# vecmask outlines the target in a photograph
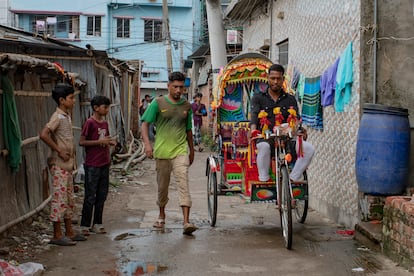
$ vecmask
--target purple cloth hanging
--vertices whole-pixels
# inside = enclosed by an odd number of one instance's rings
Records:
[[[320,80],[321,92],[321,104],[324,108],[326,106],[333,105],[334,104],[334,100],[336,83],[336,77],[339,60],[339,57],[322,75]]]

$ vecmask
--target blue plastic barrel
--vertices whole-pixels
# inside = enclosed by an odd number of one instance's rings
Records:
[[[394,195],[401,194],[407,186],[409,165],[410,139],[410,128],[407,109],[398,108],[375,104],[365,104],[358,132],[356,155],[356,175],[359,191],[369,194],[376,195]]]

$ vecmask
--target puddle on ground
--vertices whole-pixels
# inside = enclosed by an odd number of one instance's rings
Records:
[[[154,273],[158,273],[166,271],[169,268],[165,265],[155,263],[140,261],[129,261],[124,267],[122,270],[123,274],[128,276],[145,275]]]
[[[117,231],[113,236],[113,240],[120,241],[118,240],[123,240],[131,238],[143,237],[150,236],[151,234],[151,230],[149,229],[132,229],[130,230]]]
[[[167,228],[155,228],[150,231],[158,234],[162,234],[171,233],[172,231],[171,229]]]
[[[144,229],[132,230],[115,235],[115,236],[113,239],[116,241],[124,240],[133,238],[146,237],[151,235],[151,233],[162,234],[171,233],[172,231],[171,229],[167,228],[163,228],[161,229]]]
[[[143,218],[143,216],[135,216],[131,217],[127,217],[126,221],[129,223],[137,223],[142,222]]]

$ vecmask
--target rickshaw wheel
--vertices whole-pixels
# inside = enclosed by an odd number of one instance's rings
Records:
[[[305,184],[303,185],[304,189],[304,196],[300,199],[296,199],[295,215],[296,215],[297,222],[302,223],[304,223],[306,219],[308,210],[308,205],[309,195],[308,184]],[[303,177],[306,182],[308,181],[308,179],[306,171],[303,173]]]
[[[209,222],[212,227],[214,227],[216,223],[217,213],[217,199],[218,193],[217,176],[216,172],[213,172],[210,167],[208,160],[207,163],[207,198],[208,204]]]
[[[286,166],[282,166],[281,171],[281,184],[279,190],[280,193],[278,197],[280,200],[279,206],[283,236],[286,248],[291,250],[292,246],[292,206],[290,189],[289,182],[289,176],[288,171]]]

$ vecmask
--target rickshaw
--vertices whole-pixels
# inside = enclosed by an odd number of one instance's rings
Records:
[[[248,139],[250,114],[249,115],[250,101],[254,93],[264,93],[267,88],[267,71],[272,63],[268,58],[261,54],[255,53],[240,54],[232,60],[222,69],[217,78],[218,84],[213,91],[212,114],[215,118],[213,130],[217,150],[207,158],[206,167],[209,223],[213,228],[216,224],[217,219],[218,199],[219,195],[237,194],[248,203],[259,203],[274,204],[279,211],[285,247],[290,250],[292,246],[292,212],[300,224],[305,222],[308,210],[308,188],[306,170],[304,174],[304,180],[299,183],[291,183],[289,176],[289,171],[292,166],[291,154],[288,150],[287,144],[296,137],[297,130],[292,123],[280,125],[265,133],[255,132],[253,139]],[[275,156],[272,161],[271,172],[271,179],[266,182],[259,181],[256,160],[255,138],[265,137],[267,138],[274,137]]]

